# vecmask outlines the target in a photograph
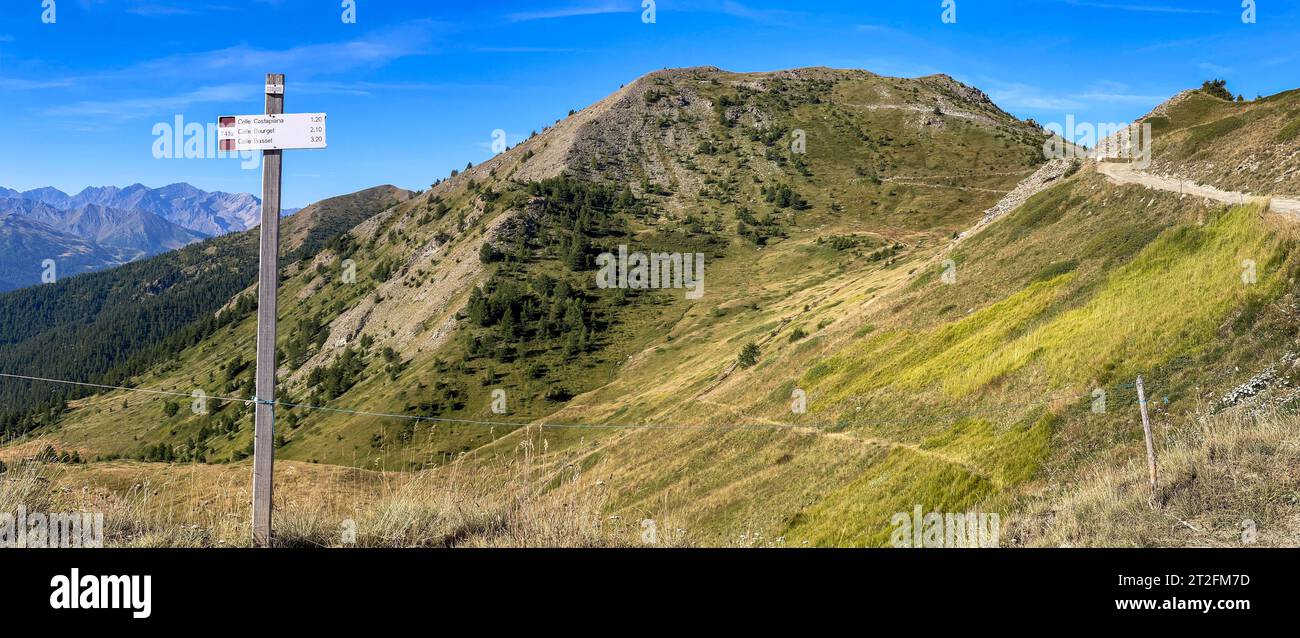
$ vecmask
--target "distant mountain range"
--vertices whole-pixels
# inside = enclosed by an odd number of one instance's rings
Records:
[[[55,259],[59,278],[102,269],[176,249],[213,236],[246,230],[258,225],[261,201],[252,195],[204,191],[188,184],[180,183],[154,189],[138,184],[125,187],[90,187],[73,196],[51,186],[21,192],[0,186],[0,271],[0,291],[40,283],[44,259]],[[285,216],[298,210],[288,209]]]
[[[127,261],[182,247],[205,238],[205,234],[179,226],[153,213],[137,209],[128,210],[93,204],[67,209],[61,209],[36,200],[24,199],[0,199],[0,214],[21,218],[30,223],[41,224],[49,228],[99,245],[108,249],[119,251]]]
[[[16,215],[0,215],[0,292],[40,283],[48,260],[55,260],[57,277],[64,277],[99,270],[125,263],[122,255],[91,242],[53,228],[46,224]]]
[[[73,196],[51,187],[47,187],[20,192],[0,187],[0,198],[22,199],[35,201],[63,210],[77,209],[91,204],[115,209],[146,211],[184,228],[209,236],[241,231],[257,225],[260,212],[260,200],[252,195],[203,191],[184,182],[153,189],[137,184],[122,188],[112,186],[87,188]]]

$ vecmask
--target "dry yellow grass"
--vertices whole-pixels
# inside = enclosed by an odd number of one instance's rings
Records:
[[[335,466],[282,462],[277,467],[274,521],[276,545],[288,547],[450,547],[473,546],[524,547],[600,547],[644,545],[642,522],[604,516],[606,492],[600,482],[582,481],[577,467],[551,468],[534,463],[536,440],[530,437],[518,445],[511,456],[493,460],[494,468],[459,461],[442,468],[412,473],[385,473]],[[0,475],[0,511],[72,511],[103,512],[106,547],[236,547],[248,545],[250,471],[247,464],[182,466],[128,462],[114,462],[71,465],[23,462]],[[689,542],[682,535],[660,530],[656,535],[655,546],[679,546]]]
[[[1184,547],[1300,546],[1300,415],[1235,411],[1197,420],[1170,432],[1158,453],[1160,475],[1157,507],[1148,505],[1149,492],[1145,458],[1139,457],[1118,466],[1099,464],[1081,482],[1055,494],[1045,494],[1026,516],[1013,521],[1010,536],[1019,538],[1022,543],[1035,546]]]

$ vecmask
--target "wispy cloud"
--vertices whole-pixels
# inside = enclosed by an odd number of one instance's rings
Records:
[[[199,82],[255,85],[255,80],[269,69],[286,72],[290,82],[364,69],[379,68],[401,58],[431,54],[436,51],[432,36],[439,25],[430,21],[420,20],[370,34],[356,39],[334,43],[303,45],[282,49],[259,48],[241,44],[223,49],[176,55],[140,62],[124,68],[51,78],[33,79],[0,77],[0,87],[9,90],[35,90],[77,86],[89,88],[107,84],[122,85],[127,81],[168,79],[182,86]],[[215,94],[210,83],[206,88],[156,98],[113,101],[89,101],[52,109],[49,114],[119,114],[126,117],[155,110],[152,104],[171,105],[182,99],[206,101],[202,96]],[[388,90],[402,88],[396,85],[371,85],[353,91]],[[322,90],[332,90],[328,83],[322,83]]]
[[[793,11],[782,9],[757,9],[733,0],[723,0],[716,10],[721,13],[758,22],[777,23],[787,23],[803,14]]]
[[[580,53],[591,52],[587,49],[546,47],[482,47],[475,49],[476,52],[485,53],[523,53],[527,54],[540,53]]]
[[[1227,75],[1232,73],[1234,69],[1209,62],[1201,62],[1196,66],[1203,71],[1214,74],[1223,75]]]
[[[83,101],[47,109],[43,114],[53,117],[105,117],[122,120],[143,117],[160,117],[182,112],[195,104],[225,102],[246,102],[255,99],[261,91],[254,85],[242,83],[203,87],[190,91],[170,95],[103,100]]]
[[[1144,46],[1135,50],[1138,53],[1146,53],[1165,49],[1198,46],[1227,37],[1233,37],[1226,34],[1213,34],[1209,35],[1192,38],[1159,42]]]
[[[1291,55],[1285,55],[1269,58],[1261,61],[1260,64],[1264,66],[1275,66],[1288,63],[1300,56],[1293,54]]]
[[[507,21],[519,22],[565,18],[638,11],[639,4],[624,2],[605,1],[605,2],[573,5],[552,9],[511,13],[506,16]]]
[[[1090,92],[1086,93],[1077,94],[1071,97],[1090,102],[1101,102],[1114,104],[1149,105],[1155,105],[1160,103],[1167,99],[1167,96],[1160,96],[1114,93]]]
[[[59,88],[71,87],[75,84],[73,81],[65,79],[44,81],[40,80],[32,80],[17,78],[10,78],[0,77],[0,88],[8,90],[33,90]]]
[[[1086,113],[1101,106],[1127,105],[1131,106],[1152,107],[1164,101],[1168,96],[1134,94],[1130,91],[1128,86],[1120,82],[1104,80],[1095,82],[1081,90],[1054,91],[1029,84],[990,79],[983,81],[989,88],[988,93],[997,104],[1005,108],[1035,112]]]
[[[1178,6],[1147,4],[1135,4],[1131,3],[1121,4],[1102,2],[1096,2],[1088,0],[1064,0],[1066,4],[1083,7],[1112,10],[1135,12],[1181,14],[1220,14],[1223,12],[1215,10]]]
[[[317,78],[382,67],[401,58],[431,54],[435,49],[432,36],[439,25],[423,19],[342,42],[302,45],[281,49],[260,48],[242,44],[223,49],[176,55],[140,62],[127,67],[72,76],[34,79],[0,77],[0,89],[13,91],[78,87],[99,93],[100,99],[53,103],[41,113],[46,116],[60,118],[104,118],[117,121],[141,118],[167,118],[202,103],[255,103],[260,93],[257,80],[269,69],[283,71],[306,92],[366,95],[394,91],[435,90],[439,85],[414,83],[327,82]],[[148,95],[139,90],[124,92],[118,87],[125,86],[154,87],[160,94]]]
[[[1094,103],[1098,102],[1112,104],[1153,105],[1163,102],[1167,96],[1140,95],[1131,93],[1127,84],[1119,82],[1105,80],[1094,83],[1083,92],[1070,96],[1075,99]]]
[[[352,82],[309,81],[294,86],[294,93],[314,95],[324,95],[335,94],[365,96],[391,92],[452,91],[487,90],[508,88],[504,85],[485,84],[429,83],[412,82],[407,83]]]
[[[377,68],[402,58],[431,54],[436,50],[432,37],[439,24],[426,20],[419,20],[369,34],[352,40],[330,43],[303,45],[282,49],[259,48],[242,44],[223,49],[169,56],[143,62],[119,70],[104,72],[85,79],[94,80],[117,80],[147,77],[218,78],[231,80],[257,76],[269,69],[277,69],[293,77],[316,77],[366,68]]]
[[[142,3],[125,9],[129,13],[145,17],[160,17],[186,15],[191,15],[195,12],[189,8],[173,5],[154,3]]]
[[[991,99],[1000,106],[1004,108],[1029,110],[1034,111],[1069,111],[1082,109],[1085,105],[1080,101],[1072,98],[1050,94],[1042,89],[1028,84],[997,81],[990,81],[988,93]]]

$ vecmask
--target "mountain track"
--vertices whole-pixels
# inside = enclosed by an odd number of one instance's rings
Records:
[[[1234,204],[1241,205],[1249,203],[1256,203],[1267,206],[1272,212],[1300,219],[1300,200],[1256,195],[1237,191],[1228,191],[1186,180],[1147,173],[1130,164],[1107,162],[1101,162],[1097,164],[1097,171],[1116,184],[1133,184],[1156,190],[1193,196],[1230,205]]]

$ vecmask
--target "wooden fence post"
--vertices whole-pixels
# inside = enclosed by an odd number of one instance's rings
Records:
[[[1153,508],[1156,504],[1158,479],[1157,468],[1152,428],[1149,419],[1142,376],[1138,375],[1136,384],[1144,432],[1150,485],[1150,492],[1149,503]]]

